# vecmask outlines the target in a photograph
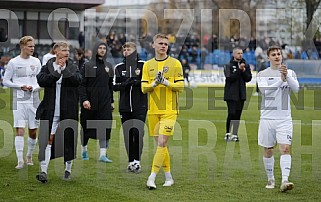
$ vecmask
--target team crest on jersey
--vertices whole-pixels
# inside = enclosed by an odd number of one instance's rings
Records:
[[[169,68],[170,67],[164,66],[163,71],[164,73],[168,72]]]
[[[122,71],[122,76],[126,76],[126,71]]]
[[[136,76],[140,75],[141,70],[138,68],[134,70],[136,71],[135,72]]]
[[[34,71],[36,67],[35,65],[30,65],[31,70]]]
[[[107,73],[108,73],[110,69],[108,69],[110,68],[106,66],[105,69]]]

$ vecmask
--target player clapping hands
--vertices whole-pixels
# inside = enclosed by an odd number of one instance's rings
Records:
[[[281,76],[282,81],[285,82],[286,81],[287,73],[288,73],[286,65],[282,64],[279,70],[280,70]]]
[[[153,81],[152,85],[154,88],[158,85],[161,84],[165,86],[168,86],[169,85],[169,81],[165,78],[164,79],[163,71],[159,71],[156,76],[154,82]]]

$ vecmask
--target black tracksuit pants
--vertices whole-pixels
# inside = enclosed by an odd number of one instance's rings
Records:
[[[238,133],[239,124],[243,108],[244,104],[244,100],[236,101],[228,101],[230,100],[227,101],[228,113],[226,124],[226,133],[230,133],[231,128],[233,128],[233,132],[232,133],[233,135],[237,135]]]
[[[136,160],[140,161],[143,147],[144,128],[146,116],[146,111],[144,110],[140,110],[142,111],[128,112],[120,112],[123,130],[125,145],[128,157],[128,162],[132,162]]]

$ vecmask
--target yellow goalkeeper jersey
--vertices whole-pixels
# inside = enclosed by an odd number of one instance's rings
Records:
[[[144,63],[143,69],[142,80],[142,92],[145,93],[149,92],[148,100],[149,104],[148,109],[148,114],[178,114],[178,95],[179,91],[183,90],[184,86],[184,80],[182,66],[179,60],[178,60],[169,56],[165,59],[160,61],[153,58]],[[163,71],[163,77],[169,81],[169,85],[167,86],[160,84],[153,88],[152,84],[156,76],[159,71]]]

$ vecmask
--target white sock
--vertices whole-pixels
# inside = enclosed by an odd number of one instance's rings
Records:
[[[264,166],[265,168],[268,179],[269,180],[274,180],[274,156],[273,156],[270,158],[263,157]]]
[[[22,162],[24,161],[23,158],[24,141],[24,137],[22,136],[16,136],[15,139],[15,144],[16,154],[18,161],[18,162]]]
[[[170,180],[173,179],[171,173],[172,172],[165,172],[164,171],[166,180]]]
[[[152,171],[148,179],[151,180],[155,181],[156,176],[157,174],[153,172]]]
[[[88,151],[88,146],[87,145],[85,146],[80,147],[82,148],[82,153]]]
[[[66,164],[66,169],[65,170],[69,172],[70,173],[71,173],[71,169],[73,161],[71,160],[72,161],[67,161]]]
[[[37,142],[37,138],[35,139],[31,139],[33,138],[28,137],[28,147],[27,156],[30,157],[31,157],[35,148]]]
[[[281,155],[280,158],[280,166],[282,174],[282,182],[287,181],[288,181],[288,178],[290,174],[291,166],[291,155],[287,154],[283,155]]]
[[[40,164],[41,166],[41,171],[47,173],[48,168],[51,156],[51,145],[48,144],[45,150],[45,159],[43,162],[42,160]]]
[[[100,148],[100,158],[102,156],[106,156],[107,148]]]

